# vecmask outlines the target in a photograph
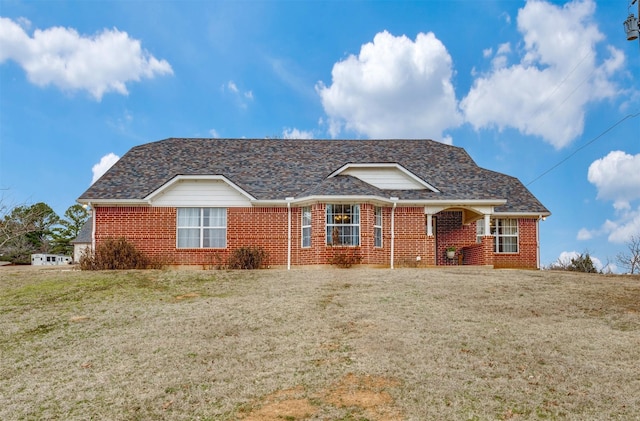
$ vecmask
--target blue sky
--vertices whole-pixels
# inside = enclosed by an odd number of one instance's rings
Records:
[[[562,256],[587,250],[603,264],[612,263],[630,236],[640,232],[640,44],[627,41],[622,25],[630,10],[627,1],[327,1],[0,1],[0,190],[4,203],[47,203],[61,216],[109,165],[133,146],[170,137],[429,138],[465,148],[480,166],[519,178],[553,213],[541,226],[542,262],[545,266]]]

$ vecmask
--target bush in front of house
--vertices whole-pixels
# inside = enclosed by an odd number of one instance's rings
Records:
[[[355,249],[349,248],[347,249],[338,251],[334,251],[333,255],[328,259],[328,263],[332,265],[338,266],[340,268],[349,268],[356,264],[360,264],[363,258],[359,251]]]
[[[266,262],[268,254],[263,248],[259,247],[245,246],[246,247],[241,247],[233,251],[229,257],[227,263],[227,267],[230,269],[258,269],[263,266],[264,262]]]
[[[153,266],[151,260],[141,252],[130,242],[123,238],[107,239],[99,244],[94,252],[87,248],[80,259],[79,263],[82,270],[112,270],[135,269],[145,269]]]

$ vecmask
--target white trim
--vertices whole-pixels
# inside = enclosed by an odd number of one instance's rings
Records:
[[[83,200],[78,199],[78,203],[85,204],[92,206],[100,205],[109,206],[148,206],[151,204],[143,199],[97,199]]]
[[[315,195],[311,196],[305,196],[294,199],[290,204],[300,206],[306,206],[317,203],[350,203],[355,202],[372,204],[377,205],[392,205],[396,202],[399,207],[406,206],[425,206],[425,213],[428,213],[426,208],[440,208],[435,213],[447,208],[458,207],[475,208],[483,206],[498,206],[506,204],[506,199],[480,200],[455,200],[413,199],[400,200],[393,201],[388,198],[379,196],[359,195]],[[251,202],[253,206],[286,206],[287,201],[283,200],[256,200]],[[531,215],[542,215],[539,213],[532,213]]]
[[[424,187],[424,188],[432,191],[437,193],[441,192],[436,188],[408,170],[399,164],[395,163],[347,163],[329,175],[327,178],[331,178],[336,176],[349,169],[358,168],[390,168],[397,169],[413,181]]]
[[[177,175],[144,198],[145,201],[150,202],[157,196],[161,194],[175,184],[181,181],[189,181],[208,180],[223,181],[239,193],[251,201],[257,200],[251,195],[222,175]]]
[[[436,213],[446,208],[457,207],[476,208],[480,206],[498,206],[506,204],[506,199],[478,200],[465,200],[411,199],[394,201],[399,206],[425,206],[425,213],[431,212]],[[311,205],[317,203],[348,203],[355,202],[382,205],[392,205],[394,202],[385,197],[365,195],[314,195],[299,197],[289,202],[298,207]],[[159,188],[144,199],[106,199],[78,200],[78,203],[85,204],[108,206],[151,206],[149,198],[156,195],[160,190]],[[288,201],[282,199],[260,200],[254,198],[244,191],[226,180],[221,179],[250,199],[252,207],[286,207]],[[511,215],[525,217],[550,216],[551,212],[531,212],[521,213],[505,212],[503,213],[491,213],[495,215]],[[434,212],[436,208],[440,209]]]
[[[552,214],[549,212],[535,212],[537,213],[529,212],[495,212],[491,216],[502,218],[507,218],[511,217],[512,218],[537,218],[550,216]]]

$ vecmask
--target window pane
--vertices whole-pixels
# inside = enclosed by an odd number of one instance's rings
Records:
[[[501,252],[506,253],[510,253],[517,252],[517,237],[500,237],[498,240],[498,251]]]
[[[178,248],[200,248],[200,228],[178,228]]]
[[[196,227],[200,226],[200,208],[178,208],[178,222],[177,220],[178,227]]]
[[[307,226],[311,225],[311,208],[309,207],[303,207],[302,210],[302,224],[303,226]]]
[[[203,247],[208,248],[226,248],[226,229],[216,228],[208,228],[203,230]]]
[[[302,231],[302,247],[310,247],[311,245],[311,228],[309,227],[305,227]]]
[[[382,228],[380,228],[376,227],[374,230],[374,246],[377,247],[382,247]]]
[[[350,212],[353,216],[352,221],[351,223],[355,224],[359,224],[360,222],[360,218],[359,205],[354,205],[350,207]]]
[[[203,227],[226,227],[226,208],[203,208]]]

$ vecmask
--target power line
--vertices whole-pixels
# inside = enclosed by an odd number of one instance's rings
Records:
[[[596,141],[612,130],[623,122],[628,119],[633,118],[640,116],[640,112],[628,115],[616,122],[594,138],[580,147],[553,166],[526,184],[526,188],[533,183],[561,165],[572,157],[580,151]]]

